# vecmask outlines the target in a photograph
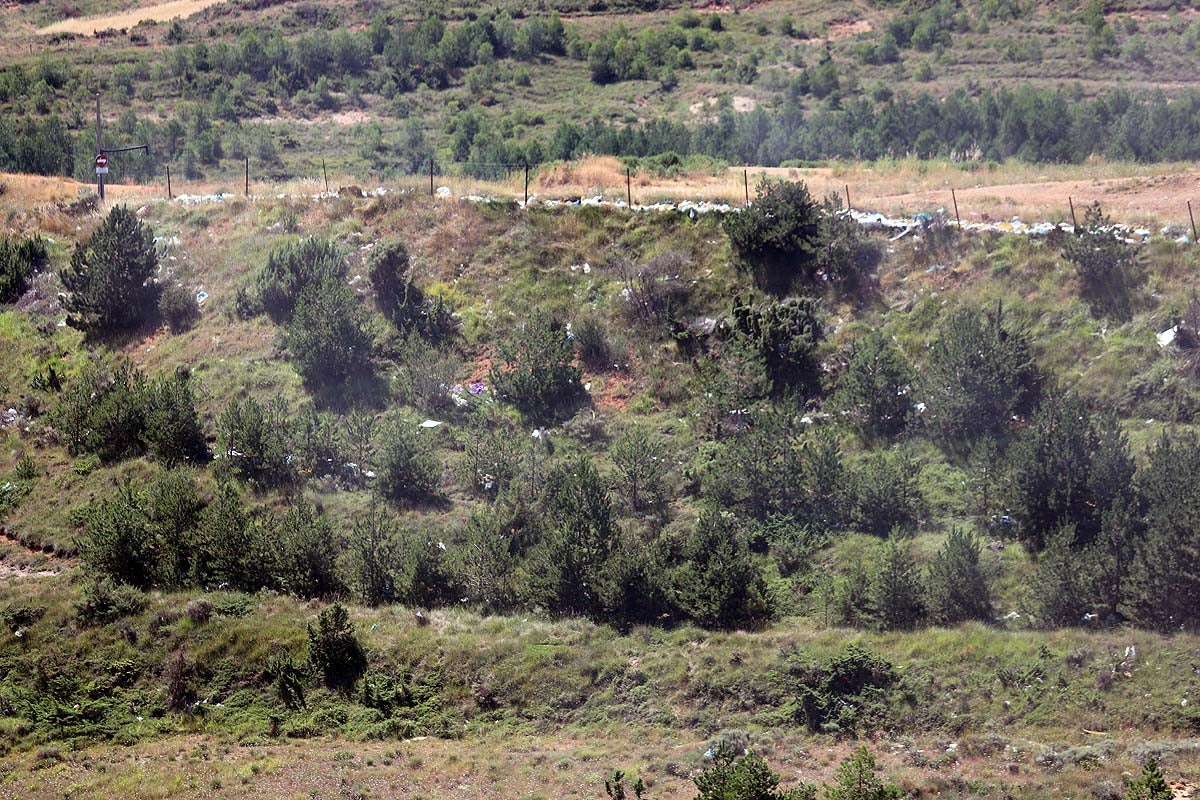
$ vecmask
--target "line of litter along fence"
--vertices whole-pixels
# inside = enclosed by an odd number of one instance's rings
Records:
[[[527,162],[441,161],[429,158],[420,170],[408,173],[408,179],[427,180],[429,196],[457,197],[472,202],[490,202],[502,199],[515,200],[524,208],[530,205],[531,167]],[[963,222],[956,189],[948,189],[953,220],[943,208],[934,213],[919,213],[900,217],[854,208],[850,188],[847,183],[844,187],[845,212],[865,228],[897,231],[894,240],[938,220],[966,231],[1007,233],[1042,236],[1058,231],[1070,232],[1081,230],[1073,197],[1067,197],[1071,222],[1025,222],[1016,217],[1007,221]],[[679,211],[693,216],[706,213],[733,213],[741,207],[726,202],[714,201],[671,200],[640,204],[634,202],[634,170],[627,165],[624,171],[624,199],[609,200],[607,194],[612,187],[597,186],[601,193],[593,196],[562,199],[533,198],[537,204],[548,207],[572,205],[609,206],[637,211]],[[1200,241],[1191,200],[1186,205],[1191,232],[1190,240],[1183,226],[1166,225],[1157,234],[1183,244]],[[1114,234],[1132,243],[1143,242],[1155,237],[1150,228],[1113,224],[1110,228]],[[187,202],[219,201],[235,197],[229,193],[214,195],[174,195],[169,165],[166,170],[167,198]],[[456,193],[447,185],[438,186],[440,177],[443,183],[477,181],[488,186],[476,185],[482,194],[469,191]],[[497,183],[513,183],[517,175],[522,180],[512,188],[521,193],[519,197],[497,197],[494,192]],[[251,184],[249,157],[242,159],[244,195],[249,197]],[[751,168],[743,168],[743,205],[752,203],[749,175]],[[321,158],[321,176],[326,197],[339,193],[331,190],[326,162]],[[413,186],[401,191],[418,192],[420,188]],[[389,193],[381,187],[374,193]],[[309,195],[295,195],[296,200]]]

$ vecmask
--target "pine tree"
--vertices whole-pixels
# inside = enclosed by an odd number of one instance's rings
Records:
[[[993,612],[990,588],[980,564],[981,547],[974,536],[955,527],[949,533],[943,546],[930,564],[927,575],[928,604],[931,621],[941,625],[953,625],[966,620],[990,620]]]
[[[1018,535],[1031,552],[1040,552],[1050,534],[1065,524],[1075,526],[1081,545],[1091,541],[1100,523],[1091,491],[1091,464],[1098,445],[1098,437],[1089,412],[1078,398],[1053,392],[1044,399],[1031,424],[1013,445],[1009,458],[1014,511],[1019,524]]]
[[[1166,779],[1156,758],[1152,757],[1147,760],[1143,766],[1142,774],[1136,779],[1127,781],[1127,800],[1172,800],[1174,795]]]
[[[888,438],[901,432],[905,426],[911,403],[908,388],[913,376],[911,370],[902,353],[880,331],[872,331],[855,342],[846,371],[840,379],[833,400],[835,406],[855,430],[868,439]]]
[[[366,653],[357,638],[348,613],[342,605],[336,603],[320,613],[315,626],[310,622],[307,628],[309,643],[309,661],[322,675],[327,687],[345,692],[349,691],[360,676],[366,671],[367,665]]]
[[[1089,603],[1091,583],[1090,567],[1094,566],[1089,559],[1074,550],[1075,528],[1068,524],[1047,537],[1045,549],[1040,555],[1034,589],[1034,594],[1038,604],[1040,621],[1044,626],[1077,626],[1085,615],[1093,610]]]
[[[1129,573],[1123,609],[1138,624],[1164,631],[1197,626],[1200,622],[1200,544],[1195,535],[1200,526],[1200,442],[1193,437],[1172,442],[1164,437],[1150,455],[1148,464],[1139,476],[1139,485],[1145,498],[1147,511],[1145,537],[1139,544]]]
[[[897,800],[905,794],[900,787],[884,783],[877,775],[877,765],[874,757],[865,746],[860,746],[839,766],[836,783],[826,787],[825,794],[826,800]]]
[[[912,630],[923,622],[925,615],[925,608],[922,595],[924,590],[916,562],[908,548],[893,540],[885,548],[882,561],[871,585],[871,598],[877,625],[884,630]]]
[[[124,206],[115,206],[98,230],[74,250],[69,267],[59,275],[68,293],[65,303],[69,324],[90,332],[112,331],[131,327],[151,318],[157,310],[158,286],[152,281],[158,262],[152,231]]]

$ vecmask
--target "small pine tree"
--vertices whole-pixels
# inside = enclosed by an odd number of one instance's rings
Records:
[[[955,527],[950,532],[942,548],[930,564],[927,575],[927,599],[931,621],[941,625],[953,625],[966,620],[991,620],[993,612],[991,590],[980,564],[981,547],[974,536]]]
[[[129,328],[153,317],[157,310],[158,287],[153,280],[158,261],[151,230],[124,206],[115,206],[98,230],[74,250],[69,267],[59,275],[68,293],[64,305],[69,313],[68,323],[89,332],[105,332]]]
[[[307,628],[309,643],[309,661],[322,676],[327,687],[343,692],[350,692],[358,679],[367,669],[366,653],[356,636],[354,627],[345,608],[339,602],[319,613],[315,626],[310,622]]]
[[[1174,795],[1166,779],[1156,758],[1151,757],[1144,763],[1141,775],[1137,779],[1127,780],[1126,800],[1172,800]]]
[[[685,612],[704,627],[723,628],[760,624],[771,616],[771,609],[761,568],[751,554],[732,514],[716,511],[705,511],[701,516],[683,548],[684,563],[676,573],[677,596]]]
[[[882,630],[912,630],[923,622],[925,614],[923,591],[916,562],[908,548],[893,540],[885,548],[882,561],[871,585],[871,603],[875,611],[875,621]]]
[[[905,794],[900,787],[884,783],[877,775],[877,765],[874,757],[865,746],[859,746],[839,767],[836,783],[826,787],[825,794],[826,800],[897,800]]]
[[[839,380],[833,403],[853,428],[867,439],[885,439],[900,433],[905,426],[911,405],[908,389],[914,375],[900,350],[878,331],[873,331],[855,342],[846,371]]]
[[[746,753],[739,753],[727,744],[722,743],[712,755],[711,764],[693,779],[698,791],[695,800],[815,800],[817,790],[813,784],[803,784],[790,790],[779,789],[780,776],[770,769],[765,759],[760,756]]]

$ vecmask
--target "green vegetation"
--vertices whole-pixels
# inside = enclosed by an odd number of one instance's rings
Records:
[[[1085,729],[1183,738],[1195,723],[1185,704],[1199,569],[1190,536],[1198,496],[1188,286],[1195,253],[1171,242],[1142,246],[1135,259],[1153,293],[1137,291],[1126,320],[1098,320],[1074,259],[1076,241],[943,235],[887,243],[839,224],[836,207],[807,204],[812,272],[771,292],[757,286],[751,247],[737,257],[721,220],[598,209],[526,209],[404,196],[313,201],[300,234],[273,225],[291,200],[192,208],[150,203],[144,216],[190,260],[210,297],[190,327],[81,336],[45,301],[78,250],[56,240],[29,302],[0,314],[4,410],[3,523],[20,541],[67,555],[78,579],[23,576],[0,585],[0,608],[24,633],[0,640],[0,719],[17,754],[56,743],[135,742],[196,728],[244,739],[336,735],[352,741],[568,729],[596,737],[608,719],[702,739],[732,728],[826,741],[912,737],[911,753],[944,736],[1043,775],[1040,757],[1075,777]],[[358,370],[335,380],[312,380],[297,334],[363,353]],[[806,790],[734,755],[722,780],[773,796]],[[882,769],[855,755],[853,790],[891,797]],[[1124,740],[1105,751],[1104,774],[1138,761]],[[304,307],[333,297],[350,330]],[[1155,335],[1180,321],[1178,345],[1160,348]],[[335,375],[351,358],[328,355],[317,375]],[[935,756],[905,755],[905,769],[927,770]],[[1053,750],[1020,750],[1022,736]],[[1144,421],[1167,408],[1169,425]]]

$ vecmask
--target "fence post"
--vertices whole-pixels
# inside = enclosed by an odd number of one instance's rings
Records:
[[[631,184],[631,168],[627,166],[627,205],[632,209]]]
[[[846,198],[846,203],[847,211],[850,211],[852,207],[851,204],[850,194],[848,184],[844,186]]]
[[[166,165],[166,174],[168,194],[168,200],[173,199],[171,183],[171,178],[170,174],[169,165]]]
[[[249,198],[249,180],[248,159],[248,155],[244,160],[245,170],[245,195]]]
[[[327,194],[329,191],[329,185],[326,167],[325,159],[322,157],[322,168],[324,180],[325,190]]]
[[[431,156],[429,164],[430,193],[431,198],[434,194],[434,160],[432,156]]]
[[[524,204],[527,208],[529,200],[529,166],[526,161],[524,164]]]
[[[744,183],[745,203],[748,207],[750,200],[749,196],[748,181],[748,169],[744,169]]]
[[[1187,206],[1193,233],[1193,245],[1198,240],[1196,224],[1190,200],[1187,200]]]
[[[955,190],[952,187],[951,191],[954,209],[958,228],[961,229],[961,219],[959,214],[959,210],[957,202]]]
[[[1079,228],[1075,211],[1073,204],[1073,199],[1070,195],[1068,198],[1073,225],[1075,232],[1078,232]]]

